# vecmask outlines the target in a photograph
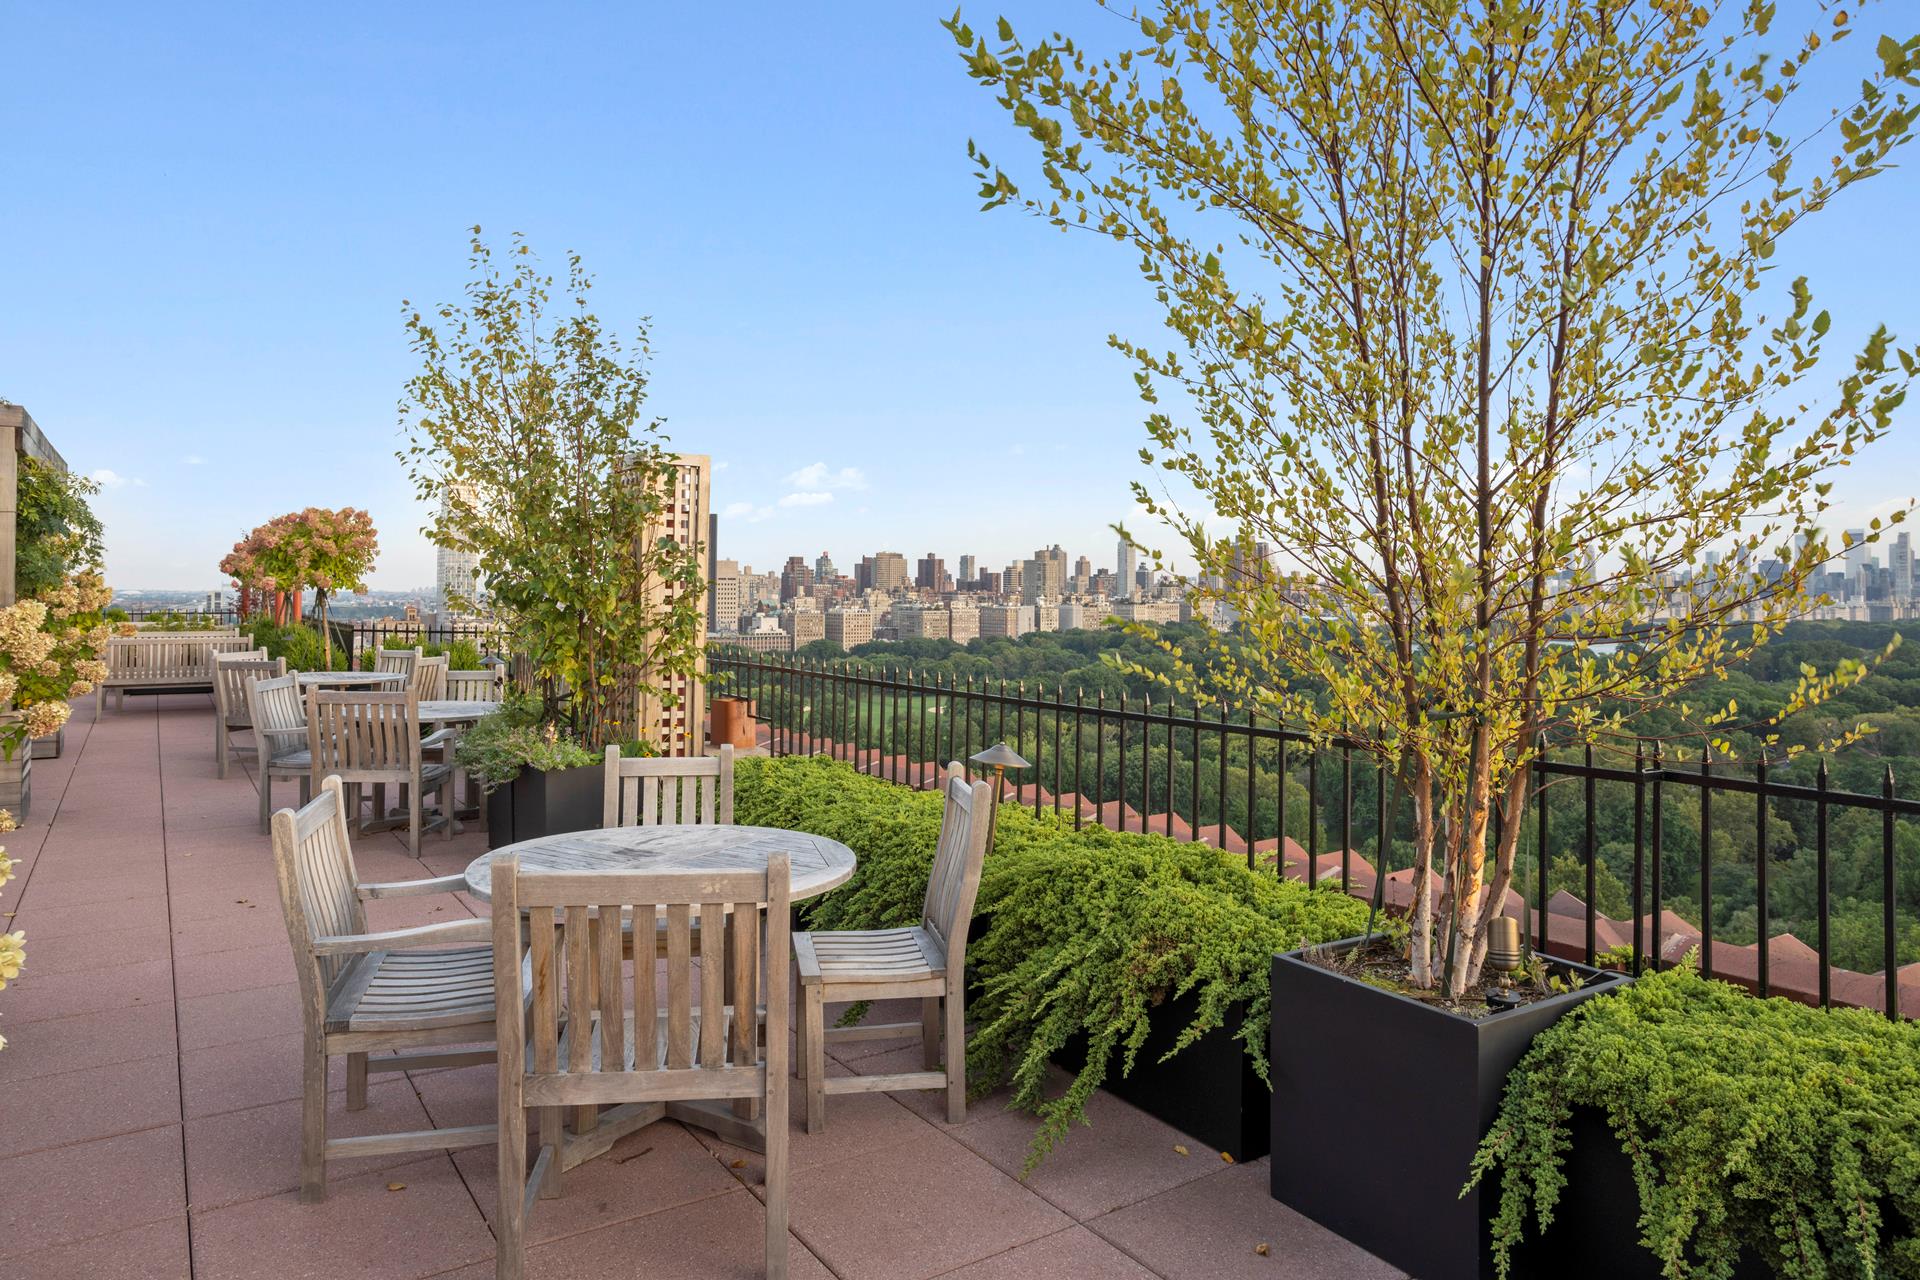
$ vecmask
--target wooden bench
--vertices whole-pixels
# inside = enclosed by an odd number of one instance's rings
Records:
[[[265,659],[265,650],[255,650],[251,639],[237,635],[200,632],[150,632],[110,638],[105,658],[109,670],[96,695],[95,718],[98,722],[108,689],[114,691],[116,712],[123,708],[125,693],[213,692],[214,654],[248,654]]]

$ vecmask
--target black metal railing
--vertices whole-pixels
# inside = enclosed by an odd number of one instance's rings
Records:
[[[1573,959],[1629,961],[1633,970],[1671,963],[1675,946],[1697,951],[1703,973],[1813,1002],[1901,1009],[1900,966],[1920,941],[1920,844],[1910,845],[1903,866],[1900,833],[1920,818],[1920,798],[1898,794],[1890,767],[1876,793],[1835,788],[1825,760],[1782,770],[1676,759],[1645,745],[1614,763],[1596,762],[1593,749],[1549,751],[1539,759],[1515,871],[1537,945]],[[752,699],[774,754],[833,754],[878,777],[914,786],[933,787],[941,764],[1005,740],[1030,761],[1013,801],[1083,822],[1213,843],[1277,874],[1291,874],[1365,893],[1374,878],[1411,865],[1411,817],[1388,775],[1354,741],[1324,740],[1249,716],[1120,693],[1092,697],[1018,682],[961,680],[854,662],[820,664],[722,647],[708,651],[715,692]],[[1835,963],[1833,844],[1836,822],[1847,826],[1849,904],[1877,888],[1877,946],[1860,939],[1861,912],[1848,917],[1850,970]],[[1596,902],[1621,890],[1609,859],[1623,864],[1629,921],[1608,918]],[[1776,898],[1783,878],[1792,894],[1812,898],[1784,915]],[[1580,911],[1554,910],[1556,888],[1578,897]],[[1790,924],[1805,937],[1784,944],[1773,932]],[[1909,983],[1908,1009],[1920,999]]]
[[[239,626],[242,620],[236,608],[230,607],[210,609],[155,606],[119,606],[127,613],[129,622],[142,623],[179,624],[182,629],[215,626]]]
[[[472,644],[482,658],[492,655],[505,655],[506,639],[503,629],[495,625],[479,622],[452,623],[432,626],[402,622],[353,621],[336,623],[336,642],[349,646],[352,663],[358,664],[361,654],[384,647],[437,647],[446,650],[461,642]]]

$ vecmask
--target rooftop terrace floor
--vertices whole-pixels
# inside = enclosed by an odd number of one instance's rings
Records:
[[[293,969],[250,769],[215,778],[207,697],[139,698],[94,726],[88,704],[69,726],[63,757],[33,763],[33,813],[4,843],[18,865],[0,905],[26,933],[27,968],[0,996],[0,1237],[0,1273],[18,1280],[331,1276],[371,1279],[493,1275],[494,1149],[334,1163],[325,1204],[296,1202],[301,1037]],[[1021,1280],[1044,1277],[1370,1278],[1401,1274],[1269,1198],[1266,1160],[1231,1167],[1175,1130],[1102,1093],[1090,1106],[1091,1119],[1024,1182],[1018,1174],[1034,1121],[987,1098],[951,1128],[933,1094],[835,1095],[824,1135],[791,1129],[791,1267],[795,1278]],[[531,1223],[530,1271],[537,1276],[747,1277],[761,1274],[759,1158],[669,1121],[627,1137],[612,1153],[569,1174],[564,1198],[539,1204]],[[328,1124],[334,1134],[491,1122],[495,1105],[492,1066],[375,1077],[367,1111],[347,1114],[338,1058]],[[457,871],[484,848],[485,833],[469,831],[448,842],[429,836],[417,861],[395,833],[360,838],[355,851],[363,880],[403,880]],[[460,898],[369,903],[376,930],[485,910]],[[898,1071],[917,1048],[870,1042],[837,1046],[835,1072]]]

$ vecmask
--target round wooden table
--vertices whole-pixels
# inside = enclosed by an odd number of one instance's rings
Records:
[[[408,678],[404,673],[392,672],[312,671],[298,673],[298,683],[302,688],[313,687],[340,689],[352,689],[356,688],[375,689],[403,684]]]
[[[485,700],[436,699],[420,701],[417,705],[421,723],[437,726],[472,723],[498,709],[501,704],[497,701]]]
[[[483,900],[490,900],[492,862],[504,856],[517,856],[523,869],[547,871],[643,871],[647,872],[765,871],[772,853],[787,852],[791,861],[791,898],[796,901],[816,896],[848,881],[858,861],[849,847],[825,837],[783,829],[715,824],[660,824],[593,830],[542,837],[505,846],[474,859],[464,873],[470,893]],[[765,1151],[765,1118],[743,1100],[734,1104],[692,1101],[618,1105],[596,1116],[581,1118],[559,1157],[564,1169],[606,1152],[622,1137],[663,1117],[700,1127],[739,1147]],[[648,954],[652,949],[642,942],[635,954]]]
[[[791,859],[791,897],[795,902],[816,896],[847,882],[855,870],[857,858],[846,845],[817,835],[774,828],[710,824],[661,824],[582,831],[522,841],[484,854],[470,863],[465,873],[470,893],[484,901],[490,898],[492,862],[500,857],[514,855],[525,870],[640,871],[671,873],[715,871],[765,871],[772,853],[785,851]]]

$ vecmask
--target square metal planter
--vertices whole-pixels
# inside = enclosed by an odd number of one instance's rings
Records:
[[[1564,961],[1549,961],[1555,972],[1580,974],[1587,985],[1511,1010],[1471,1019],[1321,967],[1297,952],[1276,956],[1272,965],[1272,1135],[1271,1194],[1291,1207],[1387,1261],[1425,1280],[1476,1280],[1491,1275],[1489,1216],[1498,1194],[1490,1184],[1461,1196],[1474,1152],[1497,1112],[1508,1073],[1542,1031],[1583,1002],[1626,984],[1625,975]],[[1361,939],[1332,943],[1327,949],[1342,955]]]
[[[510,783],[495,788],[486,795],[489,849],[497,849],[506,845],[543,836],[599,828],[603,815],[604,768],[599,764],[552,771],[525,769]]]

